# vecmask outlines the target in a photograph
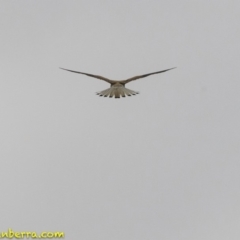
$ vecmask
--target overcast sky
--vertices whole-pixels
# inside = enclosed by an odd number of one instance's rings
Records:
[[[105,0],[1,0],[0,13],[0,147],[1,170],[0,179],[1,192],[0,207],[0,232],[11,228],[16,231],[65,231],[65,239],[100,240],[210,240],[240,240],[240,125],[240,69],[240,58],[239,1],[235,0],[182,0],[128,0],[123,1]],[[114,79],[124,79],[137,75],[177,67],[171,71],[129,83],[127,87],[141,93],[137,96],[115,99],[97,97],[95,93],[109,87],[108,83],[84,76],[60,70],[59,67],[101,75]]]

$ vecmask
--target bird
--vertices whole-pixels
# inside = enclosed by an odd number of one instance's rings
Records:
[[[162,73],[176,68],[176,67],[171,68],[159,71],[141,75],[139,75],[129,78],[125,80],[112,80],[102,76],[98,75],[91,74],[83,72],[80,72],[63,68],[60,67],[60,69],[75,73],[81,74],[98,79],[102,80],[110,84],[112,86],[111,87],[102,91],[96,93],[97,95],[105,97],[110,97],[110,98],[114,97],[119,99],[121,95],[121,97],[130,96],[135,95],[140,93],[126,88],[125,89],[125,85],[130,82],[133,81],[150,76],[151,75]]]

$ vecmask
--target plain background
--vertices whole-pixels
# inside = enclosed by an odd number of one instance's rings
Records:
[[[0,232],[11,228],[15,231],[65,231],[65,239],[104,240],[177,240],[240,239],[240,151],[239,147],[240,123],[239,71],[240,59],[239,1],[229,0],[204,1],[200,0],[133,0],[125,1],[103,0],[2,0],[0,4],[0,112],[0,156],[1,160],[0,189]],[[129,83],[127,87],[141,93],[137,96],[119,99],[99,98],[94,92],[108,88],[110,84],[85,76],[63,71],[59,67],[101,75],[114,79],[123,79],[137,75],[173,67],[178,67],[171,71]]]

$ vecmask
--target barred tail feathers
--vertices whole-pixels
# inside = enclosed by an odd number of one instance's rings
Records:
[[[128,89],[123,86],[119,87],[112,86],[112,87],[107,89],[100,92],[95,93],[100,96],[106,97],[110,97],[110,98],[114,97],[116,98],[120,98],[120,96],[122,97],[135,95],[139,93],[132,90]]]

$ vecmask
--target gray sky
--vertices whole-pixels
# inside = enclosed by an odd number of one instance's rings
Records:
[[[146,0],[115,1],[111,0],[76,1],[72,0],[2,0],[0,11],[1,44],[0,65],[0,116],[1,169],[0,232],[11,228],[16,231],[65,231],[65,239],[104,240],[198,240],[225,239],[239,240],[240,236],[240,155],[239,72],[240,58],[239,1],[170,0],[166,1]],[[108,88],[109,84],[89,77],[60,70],[60,67],[102,75],[109,78],[120,79],[173,67],[178,68],[159,75],[155,75],[127,84],[128,88],[141,92],[137,96],[119,99],[99,98],[94,92]]]

